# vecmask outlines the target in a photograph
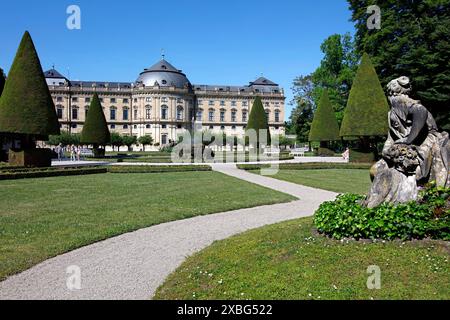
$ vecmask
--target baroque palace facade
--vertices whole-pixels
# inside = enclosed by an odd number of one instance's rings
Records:
[[[171,141],[176,141],[177,137],[193,127],[214,132],[223,132],[227,134],[240,137],[244,135],[249,114],[255,97],[260,96],[267,114],[272,135],[284,135],[285,98],[283,89],[274,82],[262,77],[246,86],[212,85],[196,85],[191,83],[183,72],[163,59],[141,73],[135,83],[71,81],[54,69],[45,72],[46,80],[52,95],[62,130],[66,130],[73,133],[81,133],[93,93],[95,92],[99,95],[110,131],[135,136],[151,135],[156,143],[164,146]]]

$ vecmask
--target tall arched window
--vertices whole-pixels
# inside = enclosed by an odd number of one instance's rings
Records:
[[[61,105],[57,105],[56,108],[57,115],[58,119],[63,119],[63,113],[64,107]]]
[[[164,120],[168,120],[168,106],[166,105],[162,105],[161,108],[161,119]]]
[[[122,110],[122,114],[123,112],[122,116],[124,117],[122,117],[124,121],[128,121],[129,119],[129,109],[128,107],[124,107]]]
[[[247,122],[248,120],[248,112],[247,110],[243,110],[242,113],[242,122]]]
[[[116,115],[117,111],[116,106],[115,108],[114,106],[110,108],[110,120],[116,120],[117,116]]]
[[[196,117],[197,122],[198,121],[202,121],[203,117],[203,109],[198,109]]]
[[[152,107],[149,105],[148,104],[145,108],[145,116],[146,120],[150,120],[151,118]]]
[[[270,121],[270,111],[271,110],[267,109],[265,111],[267,119],[267,121]]]
[[[236,109],[232,109],[231,112],[231,120],[232,122],[236,122],[237,120],[237,111]]]
[[[214,122],[215,118],[214,120],[215,116],[215,110],[213,109],[209,109],[208,118],[209,122]]]
[[[182,121],[184,118],[184,108],[182,106],[178,106],[177,109],[177,119],[178,121]]]
[[[72,109],[72,118],[73,120],[77,120],[78,118],[79,110],[78,106],[73,106]]]
[[[221,109],[220,112],[220,122],[225,122],[225,117],[226,111],[225,109]]]
[[[275,110],[275,122],[280,122],[280,110]]]

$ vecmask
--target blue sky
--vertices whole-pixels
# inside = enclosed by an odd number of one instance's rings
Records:
[[[2,3],[0,14],[0,66],[8,72],[24,30],[29,30],[35,43],[44,69],[48,69],[54,64],[59,71],[74,80],[119,81],[134,81],[143,68],[148,67],[160,59],[163,47],[167,60],[186,73],[192,83],[242,85],[255,79],[262,74],[284,87],[288,100],[292,100],[291,85],[295,76],[312,72],[319,64],[322,57],[319,46],[325,38],[334,33],[354,32],[353,24],[349,20],[351,16],[346,0],[281,0],[277,1],[255,0],[229,0],[225,1],[205,0],[160,0],[108,1],[104,0],[76,1],[57,0],[30,1],[9,1]],[[66,28],[67,7],[74,4],[81,8],[81,30],[70,30]],[[288,106],[287,118],[291,112]]]

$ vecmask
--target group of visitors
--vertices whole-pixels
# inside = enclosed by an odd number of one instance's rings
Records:
[[[62,160],[66,159],[66,154],[68,154],[70,158],[70,161],[80,161],[81,159],[81,153],[82,149],[81,146],[72,145],[64,146],[60,143],[59,145],[55,147],[54,151],[57,155],[58,161],[62,161]]]

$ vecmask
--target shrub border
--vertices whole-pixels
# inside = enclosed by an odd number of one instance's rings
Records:
[[[284,170],[308,170],[331,169],[359,169],[370,170],[373,164],[361,163],[288,163],[284,164],[279,164],[279,169]],[[249,171],[250,170],[259,170],[263,168],[268,168],[272,166],[269,164],[237,164],[238,169]]]

